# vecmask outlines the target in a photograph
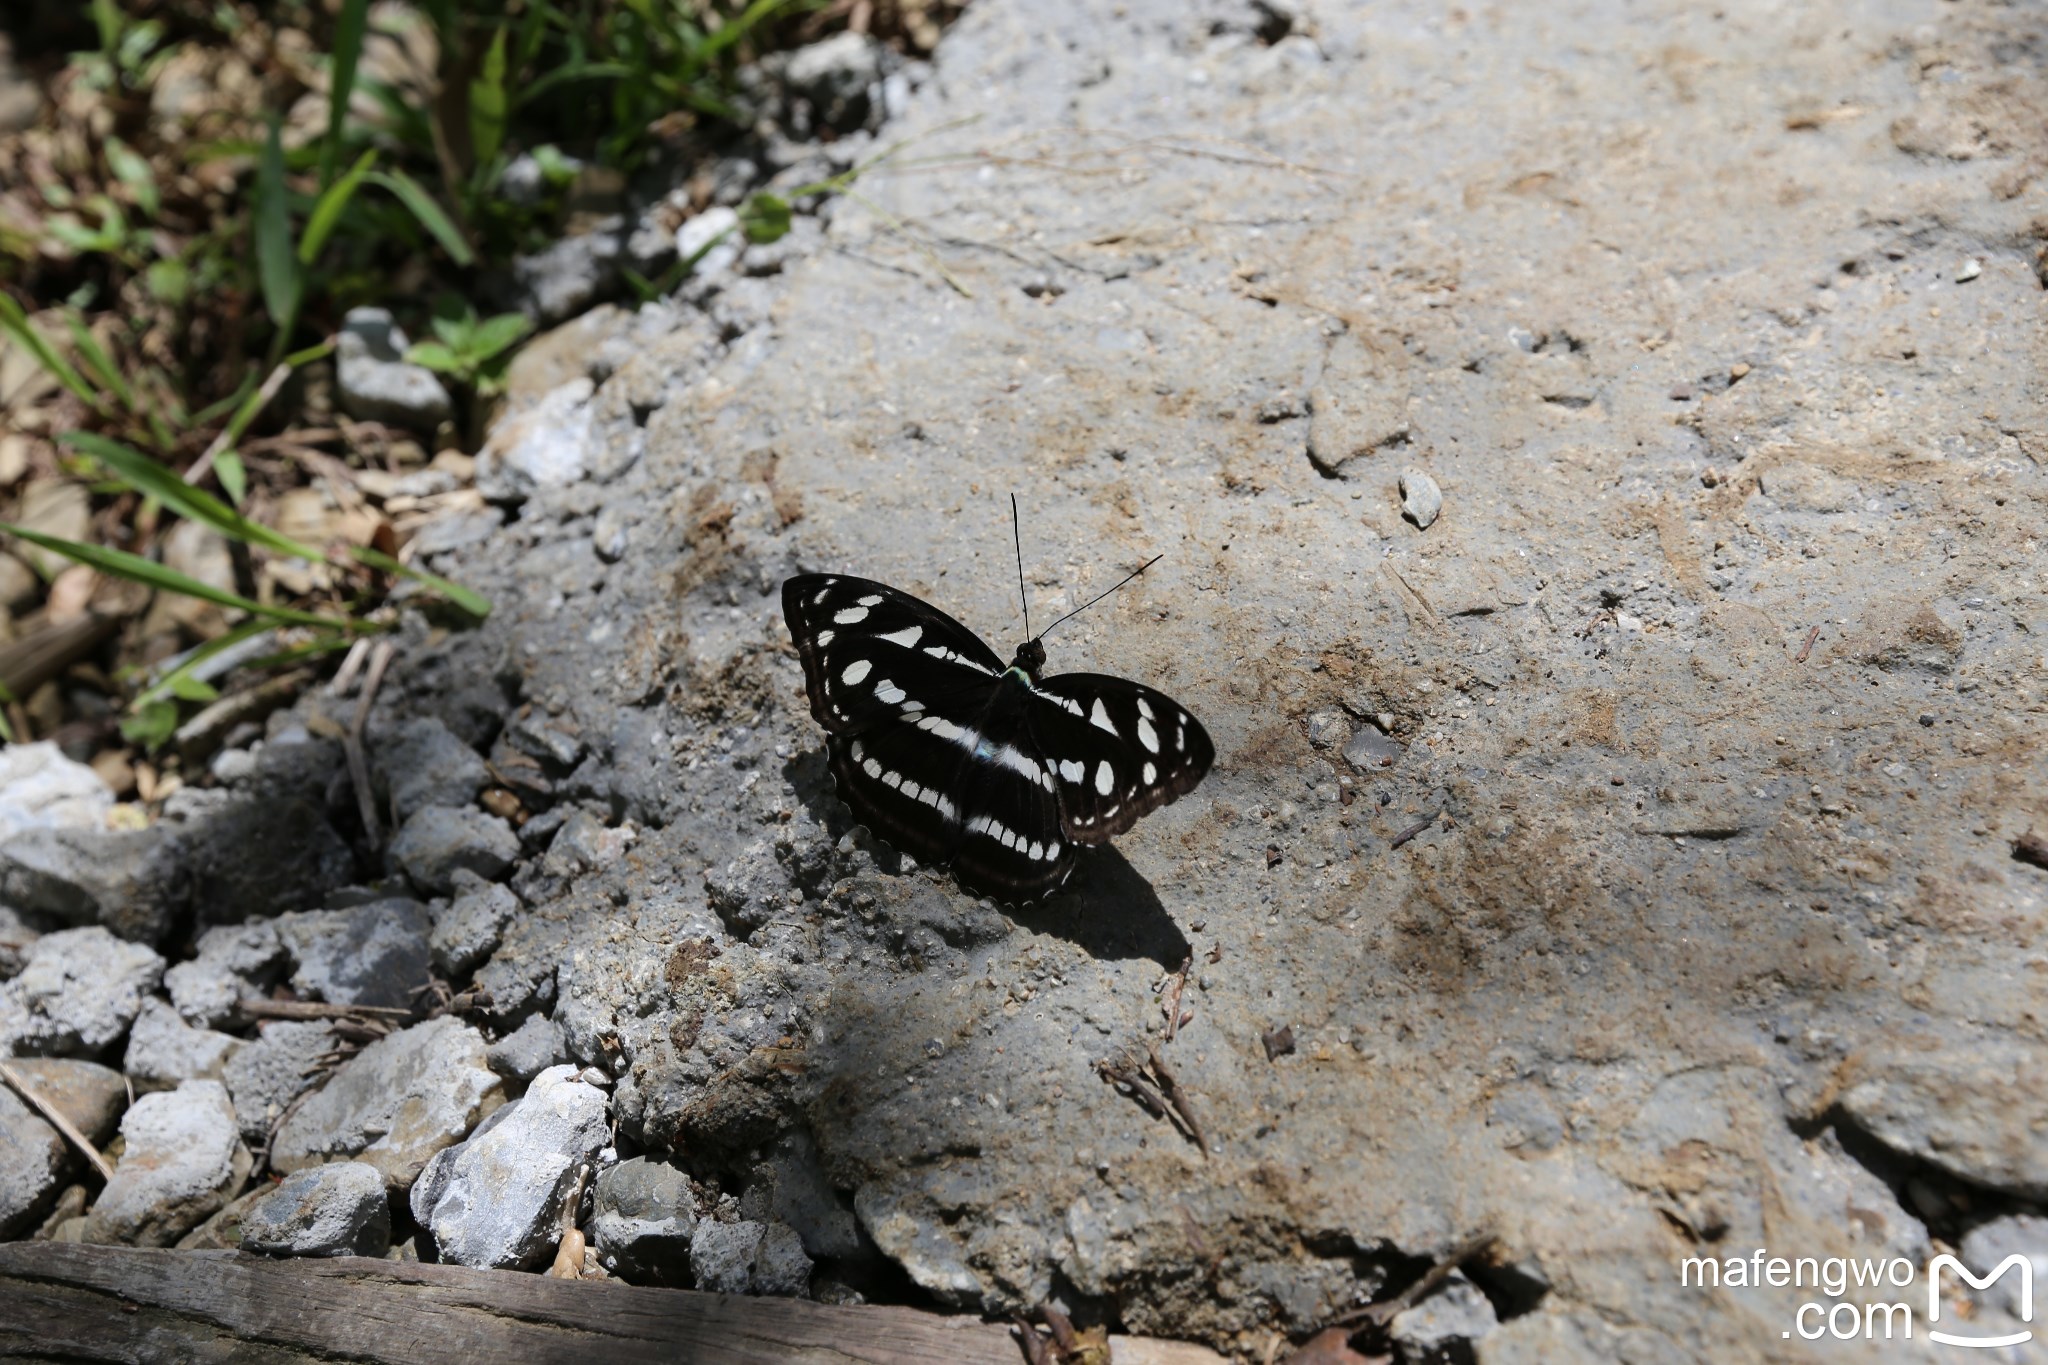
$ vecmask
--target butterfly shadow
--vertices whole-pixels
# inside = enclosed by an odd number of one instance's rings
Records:
[[[1080,850],[1080,862],[1065,888],[1045,900],[1024,906],[1005,906],[1004,911],[1013,922],[1032,931],[1065,939],[1099,960],[1150,959],[1168,971],[1176,969],[1191,956],[1191,945],[1148,881],[1112,846]]]

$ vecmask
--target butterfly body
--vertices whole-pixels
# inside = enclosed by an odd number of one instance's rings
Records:
[[[828,752],[841,797],[876,835],[924,863],[947,867],[968,888],[1011,902],[1034,900],[1058,888],[1073,870],[1076,845],[1105,843],[1147,813],[1194,789],[1214,760],[1213,746],[1200,724],[1176,702],[1141,684],[1100,674],[1043,675],[1046,653],[1040,638],[1026,640],[1007,667],[977,635],[932,605],[881,583],[845,575],[797,575],[783,584],[784,612],[803,664],[812,715],[828,735]]]

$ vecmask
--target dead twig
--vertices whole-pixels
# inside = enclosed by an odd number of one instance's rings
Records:
[[[1133,1067],[1106,1059],[1097,1064],[1098,1071],[1104,1080],[1132,1097],[1154,1117],[1171,1121],[1169,1105]]]
[[[1173,1073],[1164,1061],[1158,1048],[1155,1044],[1149,1050],[1151,1068],[1161,1085],[1169,1102],[1199,1149],[1206,1158],[1211,1155],[1204,1132],[1195,1116],[1191,1101]]]
[[[237,1010],[248,1020],[275,1019],[279,1020],[312,1021],[347,1019],[365,1022],[377,1019],[410,1019],[415,1012],[407,1008],[338,1004],[314,1001],[276,1000],[249,997],[237,1001]]]
[[[1183,993],[1193,959],[1191,954],[1183,962],[1171,980],[1170,992],[1162,992],[1165,1017],[1164,1039],[1170,1043],[1178,1032]]]
[[[1365,1306],[1332,1320],[1331,1326],[1343,1326],[1365,1322],[1384,1327],[1395,1315],[1412,1307],[1437,1288],[1461,1265],[1490,1249],[1497,1240],[1492,1233],[1483,1233],[1457,1244],[1419,1278],[1392,1299]]]
[[[229,423],[214,439],[200,457],[186,472],[183,480],[189,484],[198,485],[208,477],[218,456],[233,445],[237,430],[236,423]],[[257,391],[247,419],[241,422],[242,430],[272,400],[294,372],[289,364],[281,362],[271,371]]]
[[[1428,829],[1437,819],[1441,812],[1435,812],[1395,836],[1390,844],[1390,849],[1397,849]]]
[[[0,1062],[0,1077],[82,1154],[103,1180],[112,1180],[113,1168],[95,1146],[18,1071],[4,1062]]]
[[[344,750],[367,841],[374,848],[382,848],[382,835],[362,742],[370,711],[385,672],[395,651],[388,641],[379,641],[373,648],[359,703],[352,724],[344,736]]]
[[[1794,662],[1798,664],[1805,664],[1820,634],[1821,626],[1815,625],[1809,632],[1802,646],[1795,656]]]

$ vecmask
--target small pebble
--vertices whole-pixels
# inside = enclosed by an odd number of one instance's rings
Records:
[[[1751,372],[1751,366],[1746,363],[1738,362],[1731,366],[1729,372],[1731,381],[1740,380]]]
[[[1980,276],[1982,272],[1981,261],[1975,258],[1965,260],[1958,268],[1954,277],[1956,282],[1960,283],[1972,281]]]
[[[1400,473],[1399,480],[1404,515],[1420,529],[1428,529],[1437,518],[1443,505],[1443,496],[1437,484],[1427,473],[1410,466]]]
[[[1934,714],[1930,712],[1919,713],[1918,722],[1923,727],[1931,727],[1935,724],[1936,718]]]

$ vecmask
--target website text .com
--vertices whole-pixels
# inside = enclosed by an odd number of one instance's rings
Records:
[[[1705,1289],[1812,1289],[1822,1296],[1799,1303],[1792,1313],[1792,1324],[1780,1334],[1786,1338],[1852,1340],[1914,1339],[1917,1301],[1924,1295],[1924,1318],[1919,1320],[1929,1340],[1946,1345],[1979,1348],[2015,1346],[2032,1340],[2032,1330],[1993,1333],[1959,1329],[1973,1326],[1966,1316],[1975,1305],[1966,1292],[1987,1290],[2011,1273],[2016,1283],[2019,1323],[2032,1323],[2032,1261],[2023,1255],[2011,1255],[1981,1277],[1951,1255],[1934,1256],[1924,1272],[1907,1258],[1782,1257],[1760,1247],[1749,1256],[1684,1258],[1679,1268],[1682,1287]],[[1887,1301],[1878,1296],[1883,1290],[1913,1290],[1918,1283],[1922,1292]],[[1943,1302],[1944,1274],[1957,1298]]]

